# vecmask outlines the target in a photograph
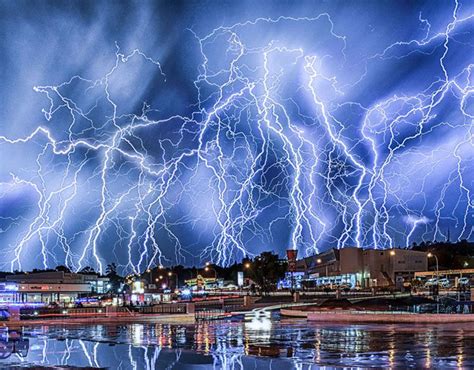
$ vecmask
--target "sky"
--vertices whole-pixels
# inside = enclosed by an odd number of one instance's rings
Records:
[[[61,1],[4,1],[0,1],[0,258],[0,270],[16,270],[51,267],[64,264],[77,271],[88,265],[103,272],[107,264],[115,261],[123,272],[140,272],[150,266],[175,264],[198,265],[208,261],[224,265],[269,249],[283,256],[286,249],[297,249],[300,256],[343,247],[385,248],[404,247],[425,241],[473,239],[474,215],[474,142],[472,125],[474,116],[474,5],[468,1],[419,2],[387,1],[157,1]]]

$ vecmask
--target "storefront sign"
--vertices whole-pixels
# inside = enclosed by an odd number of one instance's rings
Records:
[[[237,284],[240,288],[241,287],[244,285],[244,275],[242,271],[239,271],[237,274]]]
[[[296,264],[297,252],[299,252],[295,249],[289,249],[285,252],[287,253],[288,265],[288,271],[293,272],[297,271],[296,270]]]

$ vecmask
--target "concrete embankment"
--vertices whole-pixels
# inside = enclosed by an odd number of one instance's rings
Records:
[[[289,317],[294,317],[307,318],[308,316],[308,312],[310,311],[305,311],[294,309],[286,309],[282,308],[280,311],[280,315],[282,316]]]
[[[313,311],[308,313],[307,317],[308,321],[323,322],[348,322],[355,323],[359,322],[364,323],[370,322],[371,323],[453,323],[474,322],[474,314],[422,314],[398,312],[389,313],[387,312],[366,312],[362,311],[348,312],[315,312]]]
[[[79,317],[57,318],[44,319],[40,318],[36,319],[20,320],[10,320],[2,322],[0,326],[6,326],[10,327],[17,326],[46,325],[89,325],[102,324],[106,325],[115,324],[146,323],[159,323],[182,324],[195,323],[195,316],[193,312],[188,314],[141,314],[126,316],[118,316],[88,317]]]
[[[307,318],[308,321],[315,322],[335,322],[358,323],[455,323],[474,322],[474,314],[429,314],[427,313],[421,314],[405,312],[366,311],[354,311],[350,310],[330,311],[307,311],[291,309],[281,309],[281,316],[292,317]]]

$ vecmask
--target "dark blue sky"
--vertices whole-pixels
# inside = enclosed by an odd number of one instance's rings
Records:
[[[282,254],[286,248],[298,248],[302,254],[351,245],[373,248],[410,245],[414,242],[445,239],[449,228],[452,240],[473,238],[473,180],[473,38],[474,8],[471,2],[330,1],[308,2],[278,1],[88,2],[0,1],[0,27],[0,269],[29,268],[67,264],[78,270],[88,264],[100,269],[112,260],[128,271],[143,270],[148,264],[197,263],[208,259],[221,264],[269,249]]]

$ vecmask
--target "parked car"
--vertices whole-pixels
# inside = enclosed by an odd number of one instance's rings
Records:
[[[467,277],[462,277],[458,279],[458,285],[461,286],[470,286],[470,279]]]
[[[425,287],[430,287],[438,284],[438,279],[436,278],[431,278],[427,280],[425,284]]]
[[[342,290],[347,291],[351,289],[351,285],[344,283],[342,283],[337,285],[337,288]]]
[[[442,278],[438,280],[438,285],[442,287],[443,288],[450,288],[451,286],[451,284],[448,278]]]

